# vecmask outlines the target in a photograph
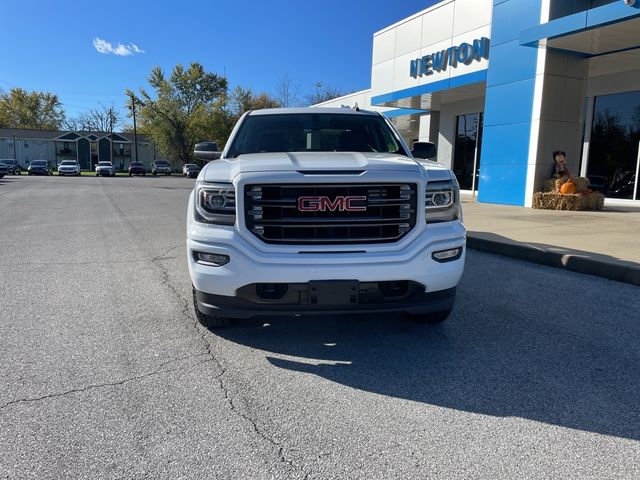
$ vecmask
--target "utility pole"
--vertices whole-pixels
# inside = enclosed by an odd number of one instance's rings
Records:
[[[116,167],[115,167],[113,159],[113,154],[114,150],[113,145],[113,107],[112,105],[109,109],[109,118],[110,140],[110,154],[109,161],[111,161],[114,166],[114,173]]]
[[[137,163],[138,159],[138,148],[137,135],[136,114],[135,97],[132,92],[131,96],[132,110],[133,121],[134,131],[134,140],[135,160]]]

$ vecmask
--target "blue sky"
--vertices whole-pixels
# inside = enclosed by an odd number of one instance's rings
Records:
[[[232,86],[239,85],[274,94],[279,81],[286,75],[299,86],[303,94],[311,92],[318,81],[346,90],[358,90],[370,87],[372,33],[434,4],[436,0],[404,0],[400,2],[376,0],[326,0],[321,2],[230,0],[191,1],[139,0],[98,2],[37,0],[2,0],[0,11],[3,26],[0,30],[0,88],[7,90],[14,86],[57,93],[71,116],[102,103],[123,107],[125,89],[146,86],[146,78],[153,66],[158,65],[168,72],[177,63],[201,62],[207,70],[226,75]],[[94,44],[101,50],[132,54],[100,53]]]

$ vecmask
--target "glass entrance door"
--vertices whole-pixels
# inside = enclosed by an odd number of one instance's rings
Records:
[[[591,182],[592,188],[602,191],[607,197],[634,200],[640,200],[638,189],[638,170],[640,166],[640,91],[636,91],[595,97],[593,124],[589,152],[587,175]]]
[[[478,182],[480,167],[480,157],[482,133],[483,113],[472,113],[457,116],[456,121],[456,133],[454,149],[453,169],[462,190],[467,190],[476,191],[478,187]]]

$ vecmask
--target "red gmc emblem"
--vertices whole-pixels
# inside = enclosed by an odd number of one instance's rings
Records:
[[[304,212],[333,211],[366,211],[367,209],[366,205],[357,206],[352,204],[355,202],[366,202],[367,198],[366,196],[337,196],[332,200],[327,196],[302,196],[298,198],[298,210]]]

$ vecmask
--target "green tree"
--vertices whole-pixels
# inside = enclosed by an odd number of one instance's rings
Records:
[[[65,118],[65,114],[61,103],[56,95],[52,93],[35,91],[29,92],[21,88],[13,88],[7,92],[0,92],[0,127],[11,128],[22,128],[52,130],[59,130]]]
[[[277,108],[281,106],[280,102],[266,93],[255,94],[251,89],[238,86],[236,86],[231,93],[220,98],[210,116],[207,130],[209,137],[203,137],[202,140],[206,139],[215,140],[221,147],[225,144],[233,128],[241,116],[247,111],[268,108]]]
[[[247,111],[252,110],[271,108],[277,108],[281,106],[280,102],[276,99],[265,93],[255,94],[251,89],[238,86],[234,89],[229,98],[228,106],[230,110],[231,115],[238,118]]]
[[[141,88],[138,96],[130,90],[126,92],[130,99],[128,108],[136,107],[140,129],[150,135],[161,153],[171,160],[177,159],[187,164],[193,160],[193,150],[196,142],[211,137],[212,118],[220,107],[221,100],[225,98],[228,86],[226,78],[213,73],[206,72],[201,64],[193,63],[186,69],[181,65],[176,65],[168,78],[160,67],[155,67],[148,78],[149,85],[154,89],[154,96],[150,95],[145,89]]]

